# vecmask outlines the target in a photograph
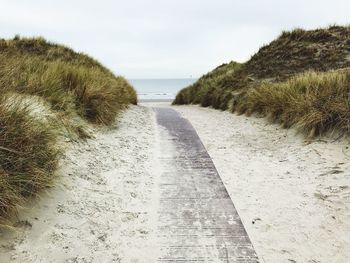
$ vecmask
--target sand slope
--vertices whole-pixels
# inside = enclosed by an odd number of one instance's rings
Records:
[[[197,131],[213,160],[222,178],[239,213],[260,259],[265,262],[349,262],[350,254],[350,155],[349,141],[344,140],[333,142],[325,139],[306,144],[302,136],[296,135],[294,130],[285,130],[276,125],[272,125],[265,120],[252,117],[239,116],[226,112],[194,106],[179,106],[174,108],[188,118]]]
[[[3,230],[0,233],[0,262],[153,262],[152,256],[157,254],[152,251],[151,242],[154,224],[153,219],[155,191],[153,191],[157,174],[157,167],[153,167],[156,149],[154,118],[153,113],[148,109],[142,107],[133,106],[123,114],[119,122],[109,130],[95,130],[94,134],[96,138],[90,140],[86,143],[72,144],[62,160],[57,182],[59,186],[48,190],[48,194],[43,194],[41,199],[27,205],[28,209],[22,209],[19,214],[19,220],[15,232]]]
[[[348,141],[324,139],[308,144],[292,130],[285,130],[262,119],[246,117],[195,106],[173,107],[190,120],[211,156],[228,190],[259,257],[262,262],[348,262],[350,255],[350,150]],[[41,198],[21,209],[15,231],[0,229],[0,262],[155,262],[158,254],[156,235],[157,222],[158,184],[160,171],[159,158],[159,136],[155,124],[155,116],[151,109],[133,105],[122,116],[119,122],[109,130],[94,130],[95,138],[85,143],[76,143],[71,145],[61,163],[56,187],[49,189]]]

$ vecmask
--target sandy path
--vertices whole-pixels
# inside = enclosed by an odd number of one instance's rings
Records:
[[[173,107],[190,120],[208,151],[235,205],[259,257],[264,262],[347,262],[350,257],[350,150],[348,142],[324,140],[306,144],[301,136],[296,136],[293,130],[284,130],[261,119],[238,116],[225,112],[191,106]],[[20,211],[16,231],[0,229],[0,262],[155,262],[159,251],[157,247],[157,214],[159,195],[158,186],[162,168],[159,164],[160,151],[159,136],[153,112],[148,108],[132,106],[111,130],[95,130],[95,138],[85,143],[71,145],[62,163],[58,178],[58,186],[47,191],[41,198]]]
[[[260,259],[266,262],[326,262],[334,262],[341,263],[349,262],[350,252],[350,150],[348,141],[320,140],[307,145],[302,136],[297,136],[293,130],[284,130],[275,125],[269,124],[266,120],[252,117],[239,116],[226,112],[194,106],[173,107],[192,123],[212,158],[240,215]]]
[[[16,232],[3,230],[0,233],[0,262],[127,262],[155,262],[153,257],[157,254],[153,247],[155,211],[155,190],[158,172],[154,158],[157,158],[157,146],[154,113],[146,108],[133,106],[125,112],[119,122],[109,130],[95,130],[95,138],[85,143],[71,145],[62,162],[58,177],[58,186],[49,190],[47,194],[43,194],[41,200],[37,200],[32,204],[28,204],[27,208],[20,212]]]
[[[211,159],[192,126],[187,120],[183,118],[174,109],[156,108],[157,123],[160,131],[159,135],[161,154],[159,159],[162,167],[162,172],[160,178],[160,196],[158,230],[158,242],[161,248],[161,253],[157,262],[239,262],[254,263],[258,262],[255,252],[235,208]]]

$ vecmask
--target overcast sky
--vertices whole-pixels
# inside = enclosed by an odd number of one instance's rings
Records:
[[[0,0],[0,38],[11,38],[17,34],[24,36],[42,36],[49,40],[67,45],[75,49],[92,55],[116,73],[129,78],[170,78],[197,77],[220,64],[234,60],[242,62],[247,60],[263,45],[274,39],[281,31],[301,27],[309,29],[336,23],[343,25],[350,23],[350,0],[188,0],[98,0],[94,1],[82,0],[62,0],[58,1],[38,0]]]

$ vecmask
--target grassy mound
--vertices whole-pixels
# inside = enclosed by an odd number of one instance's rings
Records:
[[[203,76],[196,82],[190,86],[181,90],[177,95],[174,104],[201,104],[201,106],[206,107],[211,105],[215,108],[221,108],[226,109],[226,106],[231,98],[230,93],[220,88],[220,82],[228,76],[234,74],[235,71],[241,67],[241,64],[235,62],[231,62],[228,64],[224,64],[218,67],[211,72]]]
[[[296,74],[311,70],[318,71],[326,71],[334,69],[349,67],[350,63],[348,57],[350,53],[350,27],[332,26],[328,28],[312,30],[307,31],[302,29],[296,29],[290,32],[283,32],[278,38],[262,48],[245,64],[242,75],[246,75],[254,79],[268,79],[280,81],[288,78]]]
[[[307,30],[297,29],[290,32],[283,32],[278,38],[262,48],[245,63],[240,65],[234,62],[218,68],[204,76],[192,85],[180,91],[177,95],[174,104],[200,104],[204,106],[210,106],[224,110],[228,109],[242,113],[250,114],[254,112],[269,116],[274,120],[283,122],[286,127],[294,125],[311,134],[320,134],[335,128],[348,133],[345,117],[345,111],[339,112],[339,108],[345,109],[349,106],[346,101],[347,95],[346,90],[348,71],[338,71],[350,67],[350,27],[332,26],[325,29]],[[330,96],[325,103],[326,93]],[[324,105],[318,108],[314,105]],[[306,111],[303,115],[300,110]]]
[[[53,110],[59,110],[67,112],[75,112],[89,121],[95,123],[110,124],[114,119],[118,111],[126,105],[130,103],[137,103],[136,94],[134,90],[124,78],[114,76],[110,71],[94,60],[83,54],[76,53],[70,49],[62,46],[51,44],[40,38],[30,39],[19,39],[15,38],[14,40],[0,40],[0,88],[2,92],[14,91],[14,92],[41,96],[51,103]]]
[[[39,190],[51,185],[53,174],[56,168],[60,152],[56,143],[60,134],[56,131],[62,128],[69,129],[83,135],[81,124],[76,124],[75,119],[82,119],[94,124],[109,125],[114,121],[118,113],[130,103],[137,104],[136,92],[124,78],[115,76],[112,72],[93,59],[86,55],[75,52],[69,48],[47,42],[41,38],[21,38],[17,37],[11,40],[0,40],[0,91],[2,95],[0,102],[0,218],[3,218],[25,198],[36,194]],[[35,101],[31,98],[39,98],[46,104],[33,107]],[[43,114],[48,112],[55,117],[54,121],[45,118]]]
[[[287,81],[278,83],[264,83],[256,88],[249,89],[243,98],[237,105],[237,112],[249,114],[256,113],[260,115],[269,117],[270,121],[282,123],[285,128],[293,126],[306,133],[310,136],[321,135],[325,133],[336,131],[346,134],[350,134],[350,68],[344,70],[332,71],[319,73],[315,72],[308,72],[300,74]]]
[[[241,93],[252,87],[259,85],[262,81],[275,82],[286,80],[295,75],[309,70],[320,71],[350,67],[350,27],[332,26],[326,29],[319,29],[307,31],[300,29],[296,29],[290,32],[283,32],[278,38],[262,48],[245,63],[240,65],[234,62],[219,67],[201,78],[191,86],[180,91],[175,99],[174,104],[179,104],[200,103],[204,106],[212,106],[215,108],[227,109],[229,99],[239,99]],[[201,103],[201,99],[206,90],[210,91],[208,96],[212,98],[205,103]],[[214,76],[211,78],[206,78],[206,76]],[[222,103],[214,103],[218,101]]]

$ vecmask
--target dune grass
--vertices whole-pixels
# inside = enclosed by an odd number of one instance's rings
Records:
[[[285,128],[293,126],[306,133],[311,137],[316,136],[335,131],[350,135],[350,69],[342,70],[326,72],[307,72],[296,76],[287,81],[278,83],[263,83],[259,87],[248,90],[240,101],[232,110],[241,113],[245,113],[249,115],[253,113],[268,117],[271,121],[282,123]]]
[[[245,63],[241,64],[231,62],[215,69],[201,78],[195,83],[181,90],[177,95],[174,104],[199,104],[204,107],[211,106],[217,109],[225,110],[229,109],[234,112],[250,114],[255,113],[268,117],[273,121],[282,122],[284,127],[294,126],[310,136],[321,135],[328,132],[335,131],[349,134],[349,124],[350,120],[348,96],[349,88],[350,54],[350,26],[343,27],[334,25],[323,29],[310,30],[296,29],[290,32],[284,31],[278,38],[262,48]]]
[[[183,89],[178,93],[173,103],[174,104],[199,104],[204,107],[211,106],[215,108],[226,110],[227,109],[228,103],[232,97],[231,98],[231,93],[220,87],[219,83],[229,75],[233,74],[236,70],[240,68],[241,64],[234,62],[229,62],[231,63],[221,65],[212,71],[203,76],[196,82],[190,86]]]
[[[57,54],[64,53],[65,48],[59,52],[57,51],[58,47],[53,46],[54,54],[49,50],[44,53],[39,53],[41,46],[45,46],[42,39],[22,39],[18,40],[7,41],[8,48],[3,48],[4,44],[0,45],[0,65],[0,89],[4,92],[10,91],[41,96],[51,103],[53,110],[59,110],[75,112],[92,123],[110,124],[114,119],[118,111],[126,105],[130,103],[137,103],[136,94],[134,90],[124,78],[115,76],[105,68],[93,60],[89,61],[84,54],[73,58],[62,55],[61,57]],[[20,49],[24,46],[25,50]]]
[[[50,124],[31,115],[30,110],[19,100],[9,100],[6,96],[2,96],[0,100],[0,160],[1,164],[0,171],[0,215],[4,216],[25,198],[33,195],[42,189],[50,185],[53,178],[52,174],[56,168],[60,151],[56,145],[57,137]]]
[[[84,121],[98,125],[109,125],[113,123],[119,112],[131,103],[136,104],[137,100],[136,92],[124,78],[116,76],[110,71],[95,60],[83,54],[77,53],[66,47],[50,43],[41,38],[21,38],[17,37],[11,40],[0,40],[0,91],[2,95],[0,102],[0,219],[5,219],[27,197],[35,195],[38,191],[51,185],[60,155],[58,144],[61,129],[68,129],[74,132],[79,136],[85,136]],[[46,103],[49,109],[41,109],[55,116],[54,121],[45,119],[40,112],[33,114],[33,107],[30,107],[31,98],[39,98]],[[77,118],[83,121],[77,122]]]

